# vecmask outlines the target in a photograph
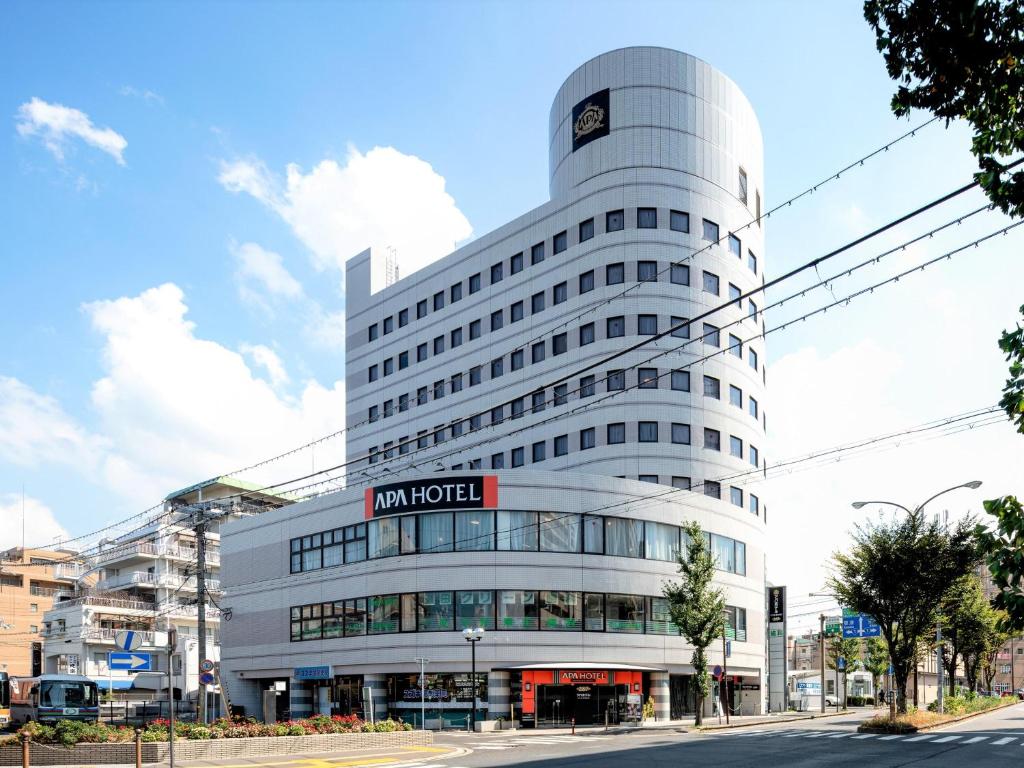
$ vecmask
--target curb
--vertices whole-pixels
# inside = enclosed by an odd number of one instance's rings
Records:
[[[900,735],[926,732],[940,729],[964,721],[1003,710],[1022,703],[1020,699],[1007,704],[1003,704],[980,711],[956,716],[948,720],[943,721],[939,723],[917,727],[908,727],[907,730],[898,732]],[[875,733],[894,734],[898,733],[886,729],[870,728],[863,728],[863,726],[858,726],[858,733]]]
[[[747,722],[725,725],[703,725],[699,727],[687,726],[695,732],[711,732],[721,730],[729,730],[739,728],[768,725],[774,725],[818,719],[823,719],[846,715],[856,714],[850,710],[837,712],[813,713],[802,716],[760,720],[753,722]]]

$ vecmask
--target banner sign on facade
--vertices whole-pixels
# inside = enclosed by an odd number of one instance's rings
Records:
[[[484,476],[460,477],[414,480],[367,488],[364,497],[364,519],[413,512],[458,509],[483,509],[496,508],[498,504],[498,479],[496,475]]]
[[[294,667],[293,678],[297,680],[330,680],[332,676],[330,665],[320,665],[318,666]]]
[[[572,148],[573,152],[594,140],[608,135],[610,131],[610,89],[604,89],[593,94],[576,104],[572,111]]]
[[[580,684],[607,685],[609,682],[609,676],[607,671],[603,670],[559,670],[559,684]]]
[[[769,623],[782,623],[785,618],[785,586],[773,587],[769,589]]]

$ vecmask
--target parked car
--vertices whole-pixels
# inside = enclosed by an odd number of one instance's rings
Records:
[[[837,696],[833,695],[825,695],[825,701],[826,707],[833,707],[837,706],[838,702]]]

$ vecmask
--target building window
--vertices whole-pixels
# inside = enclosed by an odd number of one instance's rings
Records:
[[[703,290],[708,293],[718,296],[720,292],[720,283],[719,276],[706,270],[703,273]]]
[[[639,442],[658,442],[658,422],[642,421],[639,424]]]
[[[616,210],[614,211],[609,211],[606,215],[606,232],[620,231],[624,229],[624,210]]]
[[[613,594],[608,594],[605,601],[606,605],[606,631],[638,634],[643,633],[645,622],[645,598],[641,596]],[[639,555],[626,555],[630,556],[641,556]]]
[[[658,280],[657,261],[638,261],[638,274],[637,279],[641,282],[655,282]]]
[[[704,448],[710,450],[721,451],[720,435],[720,431],[709,428],[704,428]]]
[[[510,308],[510,322],[514,323],[523,319],[524,315],[524,304],[521,300],[512,304]]]
[[[399,403],[399,412],[404,412],[408,410],[409,406],[409,394],[401,394],[398,401]]]
[[[625,335],[625,325],[624,316],[616,316],[607,318],[606,323],[606,337],[609,338],[621,337]]]
[[[703,223],[703,238],[706,240],[717,243],[720,238],[719,233],[719,228],[717,224],[704,218]]]
[[[511,464],[513,468],[518,468],[524,466],[524,447],[513,448],[511,454],[512,457]]]
[[[673,284],[690,286],[690,271],[688,265],[676,264],[672,264],[670,272],[670,279]]]
[[[425,342],[417,346],[416,353],[416,358],[417,362],[423,362],[427,360],[428,356],[428,346]]]
[[[523,396],[512,401],[511,408],[511,415],[512,419],[517,419],[522,418],[525,408],[525,399]]]
[[[748,266],[753,273],[757,274],[758,269],[758,265],[757,258],[754,253],[748,250]]]
[[[690,338],[690,327],[688,318],[672,316],[670,319],[672,330],[671,334],[673,337],[686,339]]]
[[[742,390],[738,387],[734,385],[730,385],[729,388],[730,404],[739,408],[742,408]]]
[[[435,401],[444,397],[444,384],[443,380],[433,383],[433,397]]]
[[[622,370],[613,370],[608,372],[606,380],[607,391],[620,391],[625,389],[625,372]]]
[[[552,290],[552,303],[555,305],[565,302],[567,299],[567,282],[562,282],[555,285]]]
[[[445,299],[443,291],[436,292],[433,297],[433,310],[438,311],[444,307]]]
[[[740,239],[730,232],[729,239],[729,249],[737,258],[742,259],[742,248]]]
[[[607,425],[607,444],[620,444],[625,443],[625,423],[612,423]]]
[[[428,430],[420,430],[417,434],[417,449],[425,449],[428,445]]]
[[[742,308],[742,302],[740,298],[742,295],[741,289],[737,286],[729,282],[728,288],[729,300],[736,302],[737,307]]]
[[[748,205],[748,184],[746,172],[741,167],[738,171],[738,195],[739,199],[744,205]]]
[[[544,310],[545,306],[545,296],[544,292],[539,292],[531,296],[531,314],[536,314]]]
[[[498,358],[491,361],[490,368],[490,378],[495,379],[503,375],[503,358]]]
[[[681,391],[690,392],[690,375],[689,371],[681,370],[673,370],[671,376],[671,388],[676,391]]]
[[[460,392],[463,388],[463,374],[459,373],[452,376],[450,380],[450,387],[452,393]]]
[[[755,194],[756,206],[755,214],[759,227],[761,226],[762,210],[761,195],[759,190],[755,190]]]
[[[638,335],[656,335],[658,331],[657,326],[657,315],[642,314],[638,316]]]
[[[624,269],[624,263],[614,263],[606,265],[606,284],[610,285],[615,284],[621,284],[625,282]]]
[[[481,276],[479,272],[470,276],[468,281],[469,287],[469,293],[473,294],[477,292],[481,289]]]
[[[658,389],[659,376],[657,368],[648,368],[642,367],[638,369],[638,388],[653,389]]]
[[[512,352],[510,358],[510,370],[515,371],[521,369],[524,364],[524,354],[522,349],[519,349]]]
[[[375,382],[379,377],[379,370],[378,365],[370,365],[368,372],[368,378],[369,382]]]
[[[563,231],[562,232],[555,234],[553,238],[553,253],[556,254],[563,252],[567,249],[567,232]]]
[[[554,456],[558,457],[566,455],[568,452],[568,435],[562,435],[554,437]]]
[[[580,342],[580,347],[594,342],[595,338],[595,334],[594,323],[591,322],[581,326],[579,330]]]
[[[703,339],[704,343],[715,347],[720,347],[720,337],[719,328],[708,323],[703,323]]]
[[[704,377],[704,395],[716,399],[720,399],[720,379],[706,375]]]
[[[433,354],[436,355],[440,354],[444,352],[444,336],[439,336],[434,338],[433,343]]]
[[[503,310],[497,310],[493,312],[492,311],[490,320],[491,332],[499,330],[503,327]]]
[[[558,406],[565,405],[567,402],[568,384],[561,384],[555,386],[553,389],[553,405]]]
[[[503,278],[503,263],[498,263],[491,266],[490,271],[490,284],[492,285],[500,282]]]
[[[691,434],[690,425],[679,423],[673,423],[671,427],[671,442],[676,444],[691,445]]]
[[[645,482],[649,483],[658,484],[660,480],[658,475],[644,474],[640,474],[637,479],[641,482]]]
[[[637,208],[637,228],[657,228],[657,208]]]
[[[583,242],[594,237],[594,219],[592,218],[584,221],[579,224],[579,241]]]
[[[390,316],[385,318],[383,322],[383,332],[385,336],[393,332],[394,326],[394,318]]]
[[[594,395],[596,390],[596,379],[595,375],[588,375],[580,378],[579,385],[580,398],[590,397]]]
[[[539,630],[539,623],[537,593],[533,591],[500,590],[498,594],[498,629],[507,630]]]
[[[480,337],[482,332],[481,327],[481,320],[477,319],[478,320],[471,321],[469,325],[469,336],[470,340],[474,340]]]
[[[579,275],[579,293],[582,294],[593,290],[595,285],[594,278],[594,270],[589,270]]]
[[[450,331],[450,346],[454,348],[461,345],[463,340],[463,332],[462,328],[458,328]]]
[[[461,300],[463,288],[461,282],[455,284],[451,286],[450,291],[450,301],[454,303]]]
[[[504,405],[500,405],[492,408],[490,412],[490,416],[491,424],[500,424],[504,419]]]
[[[532,363],[537,363],[542,362],[545,358],[545,342],[541,341],[532,345],[531,350],[531,355]]]
[[[537,413],[543,411],[545,407],[546,401],[545,390],[540,390],[540,391],[532,393],[531,399],[532,407],[532,413]]]
[[[732,334],[729,334],[729,353],[736,357],[742,359],[742,341],[736,336]]]
[[[741,438],[734,436],[730,436],[730,454],[735,457],[742,459],[743,457],[743,442]]]
[[[369,342],[375,341],[378,337],[378,328],[377,324],[373,324],[369,326],[368,333],[369,334],[368,339]]]
[[[516,274],[522,271],[524,262],[523,261],[523,253],[521,252],[513,255],[510,259],[510,274]]]
[[[748,398],[748,410],[751,416],[757,419],[758,417],[758,401],[752,396]]]
[[[596,443],[596,429],[592,427],[591,428],[587,428],[580,431],[580,450],[587,450],[595,447]]]
[[[563,333],[555,334],[552,338],[552,354],[557,355],[564,354],[567,350],[567,333]]]
[[[427,312],[428,305],[426,299],[417,302],[416,311],[417,319],[421,319],[426,316]]]
[[[546,458],[546,443],[543,441],[533,443],[532,448],[532,463],[538,463],[544,461]]]
[[[749,510],[751,513],[759,516],[759,498],[753,494],[749,494]]]
[[[388,376],[392,375],[394,370],[394,358],[388,358],[384,361],[383,368],[383,375]]]
[[[756,446],[750,445],[749,448],[749,461],[751,465],[755,467],[759,467],[759,452]]]
[[[721,487],[718,481],[707,480],[703,482],[704,495],[719,499],[721,498]]]
[[[428,401],[428,391],[427,387],[420,387],[417,391],[417,405],[425,405]]]
[[[497,453],[492,455],[490,460],[492,469],[504,469],[505,464],[504,459],[504,453]]]
[[[469,425],[470,431],[479,431],[482,427],[482,414],[475,414],[470,417],[469,421]],[[479,461],[479,459],[475,461]],[[469,468],[473,468],[472,466]]]
[[[544,261],[545,257],[545,244],[542,242],[531,247],[531,264],[534,265],[538,264]]]
[[[379,420],[379,406],[374,405],[369,407],[369,415],[368,419],[371,424]]]
[[[670,212],[670,230],[687,233],[689,232],[689,213],[673,210],[672,210]]]
[[[748,317],[756,323],[757,319],[758,307],[753,300],[748,299]]]
[[[748,348],[748,360],[749,364],[754,370],[758,370],[758,356],[755,350],[751,348]]]
[[[392,399],[389,399],[384,402],[384,417],[386,418],[392,416],[394,412]]]

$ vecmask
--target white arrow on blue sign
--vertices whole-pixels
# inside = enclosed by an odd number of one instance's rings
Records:
[[[843,620],[843,628],[842,633],[844,638],[854,638],[877,637],[881,635],[880,626],[869,616],[862,614],[856,614],[852,615],[844,615]]]
[[[108,652],[108,665],[110,669],[115,670],[144,671],[153,671],[152,659],[152,655],[148,653],[116,652]]]

